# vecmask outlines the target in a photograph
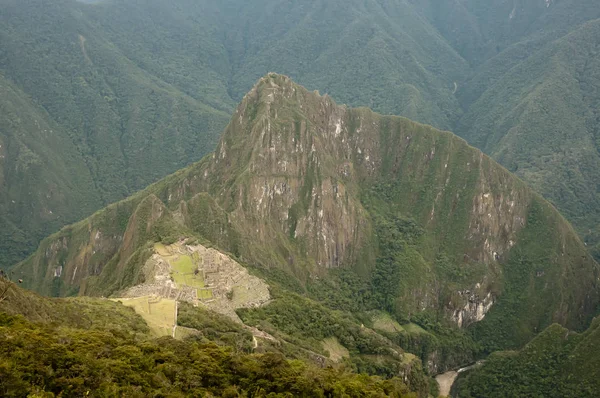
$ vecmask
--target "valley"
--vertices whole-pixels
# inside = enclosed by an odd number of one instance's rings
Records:
[[[597,0],[357,0],[257,1],[161,0],[0,0],[0,397],[282,396],[435,398],[600,397],[597,353],[600,306],[600,155],[599,80],[600,7]]]
[[[461,373],[466,372],[478,366],[481,366],[485,361],[481,360],[474,364],[460,368],[456,370],[445,372],[434,377],[439,385],[440,392],[440,396],[446,397],[450,397],[451,395],[452,388],[457,378]]]
[[[224,315],[249,334],[253,350],[274,349],[318,365],[339,363],[364,373],[412,378],[411,388],[435,388],[432,376],[459,368],[495,351],[522,347],[542,329],[556,322],[573,329],[584,330],[598,305],[598,266],[567,221],[551,205],[491,159],[456,136],[399,117],[381,116],[367,109],[338,106],[329,96],[311,92],[282,75],[270,74],[260,79],[238,106],[215,151],[198,162],[44,240],[37,252],[12,270],[25,286],[50,295],[110,296],[135,306],[155,335],[195,335],[181,318],[181,306],[174,325],[174,302]]]
[[[571,221],[592,252],[596,253],[599,221],[595,170],[599,167],[597,146],[595,52],[596,22],[600,15],[595,0],[546,2],[541,0],[511,4],[497,0],[484,7],[475,1],[405,2],[311,2],[307,5],[285,4],[277,0],[262,0],[254,6],[235,0],[220,3],[147,0],[139,3],[111,0],[88,2],[66,0],[50,4],[37,0],[20,4],[3,0],[3,42],[0,52],[0,86],[3,94],[0,181],[0,218],[4,227],[0,233],[0,267],[6,269],[28,256],[45,236],[139,190],[213,151],[235,105],[260,77],[271,71],[287,74],[304,86],[326,93],[351,106],[366,106],[385,114],[396,114],[458,134],[505,166],[545,196]],[[46,37],[48,41],[37,43],[36,37]],[[28,21],[25,30],[17,21]]]

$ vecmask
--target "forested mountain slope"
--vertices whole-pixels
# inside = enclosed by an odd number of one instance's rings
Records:
[[[156,337],[143,318],[132,309],[112,300],[83,298],[71,299],[52,299],[40,297],[0,278],[0,394],[5,397],[37,396],[41,397],[66,396],[103,397],[113,395],[132,397],[163,395],[176,397],[191,396],[266,396],[281,395],[352,397],[427,397],[429,390],[425,376],[415,367],[414,373],[423,383],[410,386],[415,377],[390,377],[386,379],[355,373],[341,366],[323,368],[305,359],[297,359],[286,348],[253,344],[252,335],[240,325],[191,305],[182,305],[178,322],[187,326],[188,336],[182,338]]]
[[[109,39],[108,27],[98,27],[84,11],[91,7],[70,1],[4,1],[0,5],[0,79],[2,115],[0,119],[1,170],[0,183],[0,218],[3,226],[0,241],[0,264],[6,266],[31,250],[41,238],[65,224],[79,219],[102,206],[119,199],[196,160],[214,147],[216,134],[226,122],[229,108],[226,104],[217,109],[214,96],[207,102],[194,98],[135,63]]]
[[[23,257],[43,236],[174,171],[212,150],[232,108],[257,79],[271,69],[291,74],[310,86],[334,93],[345,102],[368,105],[388,113],[396,113],[449,128],[460,113],[458,103],[452,95],[453,81],[464,79],[467,65],[437,33],[406,4],[393,2],[384,5],[377,2],[318,2],[292,5],[270,1],[257,2],[158,1],[106,1],[83,4],[73,0],[21,2],[2,0],[0,60],[4,108],[13,106],[12,91],[20,91],[19,115],[7,110],[2,116],[5,127],[0,131],[3,149],[9,151],[2,160],[2,194],[0,216],[7,227],[0,239],[0,265],[7,266]],[[56,140],[52,145],[32,145],[45,130]],[[33,181],[42,172],[26,159],[36,159],[52,177]],[[69,197],[70,203],[57,199]]]
[[[501,163],[528,182],[532,187],[557,204],[559,208],[577,227],[590,243],[596,243],[598,238],[600,198],[598,188],[600,184],[599,124],[598,113],[600,82],[598,75],[598,44],[600,40],[600,19],[587,23],[565,36],[546,45],[505,73],[474,102],[461,120],[456,131],[461,131],[468,141],[489,153]]]
[[[596,397],[600,394],[599,371],[600,323],[597,318],[583,334],[574,333],[558,325],[550,326],[518,352],[499,352],[492,355],[482,367],[476,369],[457,382],[455,396],[467,398],[474,397],[509,397],[538,396],[563,398],[572,397]]]
[[[190,238],[206,241],[283,284],[286,289],[303,292],[333,308],[351,311],[385,310],[398,321],[411,321],[448,331],[471,325],[468,338],[484,343],[484,350],[519,346],[553,321],[574,328],[586,327],[598,304],[598,268],[569,224],[547,202],[495,162],[454,135],[398,117],[378,115],[365,108],[354,109],[336,105],[331,98],[313,93],[274,73],[260,80],[238,106],[214,154],[164,179],[149,188],[45,239],[35,254],[14,269],[16,277],[23,278],[25,285],[48,295],[108,295],[144,281],[146,262],[153,254],[154,242],[170,243]],[[458,357],[460,349],[432,362],[443,367],[466,359]],[[466,358],[472,358],[472,347],[466,350]]]
[[[473,72],[458,88],[456,94],[465,113],[453,128],[455,132],[483,150],[522,178],[555,204],[575,225],[579,233],[592,247],[598,243],[600,219],[598,211],[598,162],[600,158],[596,142],[598,123],[594,115],[597,104],[596,93],[599,87],[594,66],[597,56],[597,27],[600,9],[596,1],[551,0],[527,1],[493,1],[489,2],[448,0],[439,2],[413,2],[471,66]]]
[[[595,104],[595,19],[600,18],[600,8],[595,0],[474,1],[400,1],[394,0],[289,2],[278,0],[262,0],[250,3],[234,0],[220,2],[177,0],[172,2],[105,0],[86,4],[72,0],[50,2],[2,0],[0,66],[6,99],[20,91],[19,119],[7,111],[0,139],[12,154],[2,159],[3,185],[0,215],[6,227],[0,240],[1,265],[8,266],[32,250],[36,242],[50,231],[126,195],[195,160],[214,148],[218,132],[226,125],[227,115],[259,76],[271,71],[288,74],[307,87],[334,95],[341,102],[403,116],[456,132],[522,177],[562,210],[592,247],[598,239],[598,200]],[[62,144],[34,146],[37,131],[14,120],[42,120]],[[40,173],[16,165],[19,159],[46,159],[48,182],[24,186],[30,175]],[[68,206],[61,205],[53,196],[72,198]],[[31,188],[31,199],[19,194]]]

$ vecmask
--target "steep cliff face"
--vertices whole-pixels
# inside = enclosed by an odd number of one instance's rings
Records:
[[[331,98],[310,92],[283,76],[271,74],[260,80],[238,106],[214,154],[135,195],[45,240],[37,252],[13,270],[32,287],[45,293],[107,294],[139,282],[139,268],[151,254],[148,242],[198,236],[246,263],[265,268],[278,268],[303,281],[326,277],[330,268],[352,269],[372,286],[378,305],[402,318],[431,311],[463,328],[496,313],[480,332],[482,337],[487,334],[502,335],[510,328],[522,331],[509,338],[516,345],[553,320],[573,328],[583,326],[597,303],[598,268],[569,225],[554,208],[499,165],[455,135],[397,117],[382,116],[363,108],[355,109],[336,105]],[[493,322],[510,315],[512,324],[502,325]]]

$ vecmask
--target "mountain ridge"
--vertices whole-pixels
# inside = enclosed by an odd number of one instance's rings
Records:
[[[316,0],[302,5],[270,0],[250,5],[234,0],[219,3],[147,0],[140,3],[114,0],[86,4],[72,0],[49,3],[38,0],[20,3],[4,0],[0,72],[6,81],[0,88],[12,84],[26,98],[16,115],[23,120],[39,120],[63,145],[35,146],[36,126],[14,124],[13,112],[7,112],[0,142],[6,152],[2,168],[5,197],[0,197],[0,217],[9,228],[0,235],[0,266],[5,267],[21,260],[47,234],[137,190],[190,163],[212,150],[235,105],[259,77],[272,70],[288,74],[304,85],[322,90],[353,106],[364,105],[384,113],[398,114],[454,132],[470,140],[519,175],[563,211],[595,254],[598,240],[594,170],[597,157],[592,147],[582,145],[593,139],[596,122],[591,116],[583,127],[570,111],[579,90],[570,85],[552,89],[566,74],[546,70],[544,96],[538,98],[536,58],[557,47],[564,37],[600,16],[595,1],[496,1],[483,5],[476,1],[406,2],[370,0],[366,2],[326,3]],[[553,151],[559,138],[575,128],[584,140],[562,141],[561,146],[574,155],[572,161],[538,160],[540,150]],[[16,171],[16,163],[47,158],[46,178],[24,187],[22,182],[34,180],[35,162],[25,175]],[[549,130],[536,114],[521,115],[521,108],[535,108],[541,101],[558,116]],[[581,74],[589,88],[579,103],[593,111],[596,102],[594,67]],[[594,42],[592,30],[587,29],[573,45],[586,50],[585,42]],[[509,134],[514,141],[501,146],[484,143]],[[572,174],[577,183],[561,185],[555,177]],[[564,54],[561,69],[578,66]],[[60,197],[74,198],[68,208],[57,202]],[[15,195],[31,189],[33,200]],[[522,90],[530,91],[525,99],[519,96]],[[512,67],[518,67],[523,71],[516,76]],[[505,156],[512,149],[519,157]],[[527,134],[514,135],[514,127]]]
[[[140,269],[152,251],[153,242],[192,238],[211,242],[243,263],[263,269],[278,269],[305,285],[339,267],[355,272],[372,293],[366,307],[384,309],[400,319],[424,316],[473,330],[477,339],[488,340],[489,349],[524,344],[536,330],[554,320],[577,330],[586,326],[597,302],[598,267],[566,220],[549,204],[495,162],[454,135],[398,117],[377,115],[366,109],[353,109],[337,105],[327,96],[321,97],[295,84],[285,76],[270,74],[258,82],[237,108],[215,153],[155,184],[131,198],[115,204],[43,241],[37,252],[13,270],[28,286],[46,294],[81,294],[106,295],[140,282]]]

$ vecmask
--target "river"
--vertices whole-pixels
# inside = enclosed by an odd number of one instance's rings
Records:
[[[459,374],[463,372],[471,369],[484,363],[484,360],[481,360],[473,364],[456,370],[450,371],[437,375],[435,378],[438,383],[441,397],[449,397],[452,386]]]

